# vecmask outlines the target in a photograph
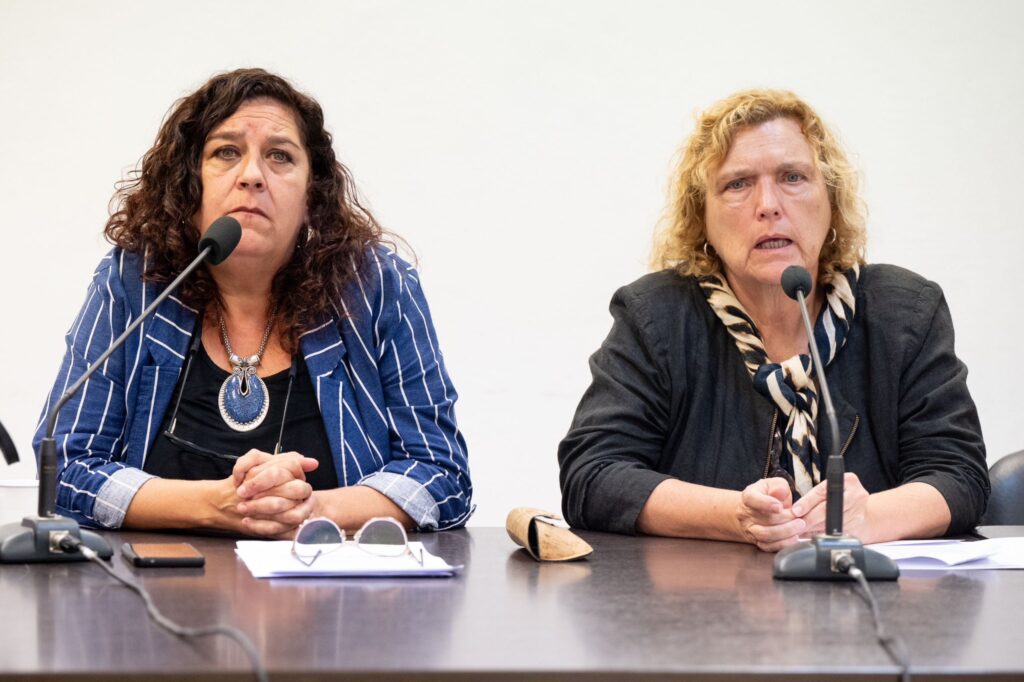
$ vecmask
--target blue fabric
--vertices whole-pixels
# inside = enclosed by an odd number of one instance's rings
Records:
[[[453,414],[457,395],[445,369],[430,314],[415,269],[386,248],[367,250],[362,270],[365,276],[340,300],[331,303],[334,314],[301,336],[300,346],[315,389],[340,486],[363,484],[382,492],[408,513],[422,530],[461,527],[474,509],[465,442]],[[198,313],[171,295],[105,364],[58,414],[55,433],[58,456],[57,511],[90,526],[119,527],[134,494],[150,476],[141,470],[171,401]],[[142,282],[143,257],[115,248],[99,263],[82,309],[66,335],[67,350],[33,441],[37,455],[45,427],[45,416],[60,396],[160,292],[153,284]]]

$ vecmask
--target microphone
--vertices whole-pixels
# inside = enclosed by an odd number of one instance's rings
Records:
[[[193,270],[204,259],[212,265],[219,265],[233,252],[241,238],[241,226],[237,220],[229,216],[223,216],[213,222],[199,242],[198,247],[200,252],[197,257],[175,281],[170,288],[176,287],[178,282]]]
[[[812,290],[812,280],[810,274],[805,268],[798,266],[789,266],[782,274],[781,285],[787,296],[799,303],[801,314],[807,333],[814,366],[818,374],[822,397],[829,426],[833,451],[827,462],[826,532],[830,535],[842,536],[842,523],[844,462],[835,451],[835,446],[840,442],[838,424],[827,381],[824,375],[824,368],[815,341],[805,298]]]
[[[13,464],[19,462],[19,457],[15,446],[8,433],[0,422],[0,452],[7,464]]]
[[[781,279],[781,286],[788,297],[799,302],[801,297],[809,294],[812,290],[812,282],[810,274],[805,268],[798,266],[790,266],[783,273]]]
[[[215,265],[226,259],[237,245],[241,237],[241,225],[231,216],[223,216],[212,223],[199,243],[199,254],[88,368],[82,375],[57,401],[47,418],[45,436],[41,441],[39,455],[39,487],[38,516],[26,516],[20,524],[9,524],[0,528],[0,563],[61,562],[88,560],[81,552],[65,553],[60,544],[69,534],[104,558],[112,557],[112,550],[103,537],[91,531],[81,529],[76,521],[56,514],[57,458],[55,440],[53,436],[59,411],[104,363],[184,280],[190,274],[206,260]]]
[[[900,571],[891,559],[870,549],[865,549],[858,539],[843,534],[843,500],[844,460],[837,450],[840,442],[837,417],[831,398],[823,364],[816,344],[805,297],[813,290],[811,274],[803,267],[795,265],[786,268],[781,277],[781,285],[786,295],[798,302],[819,384],[831,436],[832,451],[827,460],[826,479],[826,532],[813,538],[810,544],[802,543],[786,548],[777,554],[774,561],[773,577],[777,579],[853,580],[847,573],[852,565],[858,567],[868,580],[896,580]]]

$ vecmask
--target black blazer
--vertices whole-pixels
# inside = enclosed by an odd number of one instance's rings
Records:
[[[558,451],[563,512],[574,527],[634,534],[638,514],[656,485],[670,477],[713,487],[741,490],[765,474],[775,405],[756,391],[731,336],[707,303],[695,279],[664,271],[648,275],[617,291],[609,307],[615,322],[606,340],[590,360],[593,380]],[[914,480],[931,484],[944,496],[951,512],[950,535],[967,531],[979,521],[990,493],[986,457],[977,411],[966,384],[967,368],[955,355],[952,321],[939,286],[895,265],[864,266],[856,291],[856,311],[850,336],[826,372],[837,413],[847,472],[855,472],[868,492],[879,492]],[[823,456],[833,450],[823,406],[819,406],[818,447]]]

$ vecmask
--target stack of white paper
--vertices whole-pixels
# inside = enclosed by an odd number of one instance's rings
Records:
[[[443,559],[427,552],[419,542],[409,542],[410,551],[401,556],[381,557],[365,551],[352,542],[316,558],[309,567],[292,554],[290,541],[268,541],[246,540],[236,542],[236,552],[255,578],[338,576],[343,577],[449,577],[461,570],[462,566],[451,566]],[[422,566],[418,559],[421,555],[423,560]]]
[[[948,540],[912,540],[868,545],[873,549],[893,559],[902,570],[948,570],[1015,569],[1024,568],[1024,537],[1009,537],[974,541]]]

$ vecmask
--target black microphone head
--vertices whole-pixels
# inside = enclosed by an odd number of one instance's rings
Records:
[[[781,277],[781,285],[785,293],[794,300],[798,300],[797,293],[798,291],[802,292],[806,297],[812,289],[812,281],[811,276],[807,269],[797,265],[786,267]]]
[[[241,226],[237,220],[229,216],[224,216],[214,221],[199,242],[199,248],[200,252],[209,247],[211,249],[207,257],[207,261],[214,265],[220,264],[230,255],[237,245],[241,237]]]

